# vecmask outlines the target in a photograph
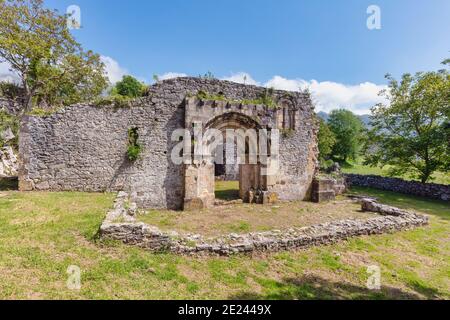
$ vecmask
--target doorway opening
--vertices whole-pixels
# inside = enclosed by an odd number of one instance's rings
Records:
[[[261,127],[258,122],[246,115],[234,112],[229,112],[216,117],[202,126],[204,137],[200,140],[205,146],[199,149],[202,153],[203,160],[185,165],[185,193],[184,210],[194,210],[213,207],[216,203],[216,199],[228,201],[241,199],[245,203],[262,203],[263,192],[267,195],[267,181],[266,176],[262,174],[262,166],[258,159],[258,135]],[[222,139],[216,141],[216,136],[210,137],[207,133],[213,132],[222,134]],[[227,139],[227,134],[231,134],[233,138]],[[237,148],[246,148],[237,153]],[[192,128],[198,125],[194,122]],[[236,160],[242,155],[243,159]]]
[[[240,200],[240,195],[239,166],[237,158],[237,144],[235,140],[233,143],[227,143],[219,145],[216,151],[215,172],[215,196],[217,200],[229,201]]]

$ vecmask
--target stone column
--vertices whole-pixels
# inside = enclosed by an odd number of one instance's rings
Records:
[[[214,164],[202,162],[201,164],[193,164],[185,165],[185,189],[184,210],[196,210],[210,208],[214,206],[215,198],[215,187]]]

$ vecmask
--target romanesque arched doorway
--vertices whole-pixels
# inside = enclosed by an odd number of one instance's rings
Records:
[[[277,196],[269,192],[270,186],[275,183],[267,173],[268,161],[271,156],[270,151],[270,130],[260,122],[258,118],[248,114],[248,110],[232,108],[222,103],[215,106],[215,111],[207,116],[199,106],[205,107],[199,99],[188,100],[186,119],[186,128],[192,132],[192,154],[190,163],[185,163],[185,189],[184,210],[213,207],[215,200],[215,178],[219,166],[230,162],[224,149],[232,143],[237,153],[233,160],[238,161],[239,197],[245,202],[251,203],[255,202],[264,203]]]

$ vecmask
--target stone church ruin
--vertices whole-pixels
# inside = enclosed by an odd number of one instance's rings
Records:
[[[67,107],[47,116],[25,116],[21,123],[19,142],[20,146],[19,189],[23,191],[82,191],[87,192],[126,191],[140,208],[199,209],[215,205],[215,181],[217,177],[239,180],[239,196],[246,203],[270,203],[277,200],[310,200],[313,180],[318,168],[317,129],[313,107],[308,93],[282,91],[212,79],[192,78],[185,77],[163,81],[149,87],[148,96],[131,101],[127,106],[101,106],[81,104]],[[235,163],[229,159],[237,154],[235,142],[220,145],[218,149],[225,155],[225,163],[201,161],[174,163],[171,158],[174,148],[181,142],[172,135],[178,128],[194,131],[195,126],[200,126],[204,132],[212,128],[224,133],[231,129],[244,131],[250,129],[259,132],[269,132],[267,144],[271,145],[271,134],[279,132],[279,151],[277,155],[269,154],[265,162],[259,154],[256,163]],[[132,160],[127,154],[131,143],[135,145],[140,154]],[[278,170],[267,175],[267,166],[275,165]],[[249,157],[249,150],[244,150],[245,157]]]

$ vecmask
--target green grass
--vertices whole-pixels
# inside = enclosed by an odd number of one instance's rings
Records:
[[[427,199],[426,198],[391,192],[362,187],[353,187],[350,193],[360,195],[370,195],[377,198],[380,202],[389,204],[401,208],[416,210],[416,211],[438,216],[443,219],[450,219],[450,206],[449,202]]]
[[[362,164],[363,160],[361,159],[356,160],[358,161],[346,163],[342,165],[342,170],[344,173],[353,174],[370,175],[389,176],[388,171],[390,166],[385,166],[384,168],[367,166]],[[446,184],[450,184],[450,174],[441,172],[435,172],[432,177],[431,183]],[[399,177],[406,180],[414,180],[407,176]]]
[[[217,199],[229,201],[230,200],[235,200],[239,199],[239,181],[216,181],[216,187],[215,194]]]
[[[378,197],[384,202],[398,205],[405,208],[427,212],[431,217],[431,226],[410,231],[386,235],[357,238],[331,246],[316,247],[305,250],[248,256],[242,255],[231,257],[188,257],[169,254],[154,254],[141,249],[114,242],[101,242],[97,240],[96,233],[107,211],[112,205],[115,194],[59,193],[36,193],[0,192],[0,299],[228,299],[232,298],[281,299],[450,299],[449,241],[450,227],[450,207],[448,203],[432,201],[369,190],[356,189],[352,192],[367,193]],[[371,291],[366,289],[367,267],[374,264],[380,266],[382,273],[382,291]],[[66,287],[67,269],[71,264],[81,267],[81,291],[70,290]],[[246,226],[237,226],[240,230]]]

